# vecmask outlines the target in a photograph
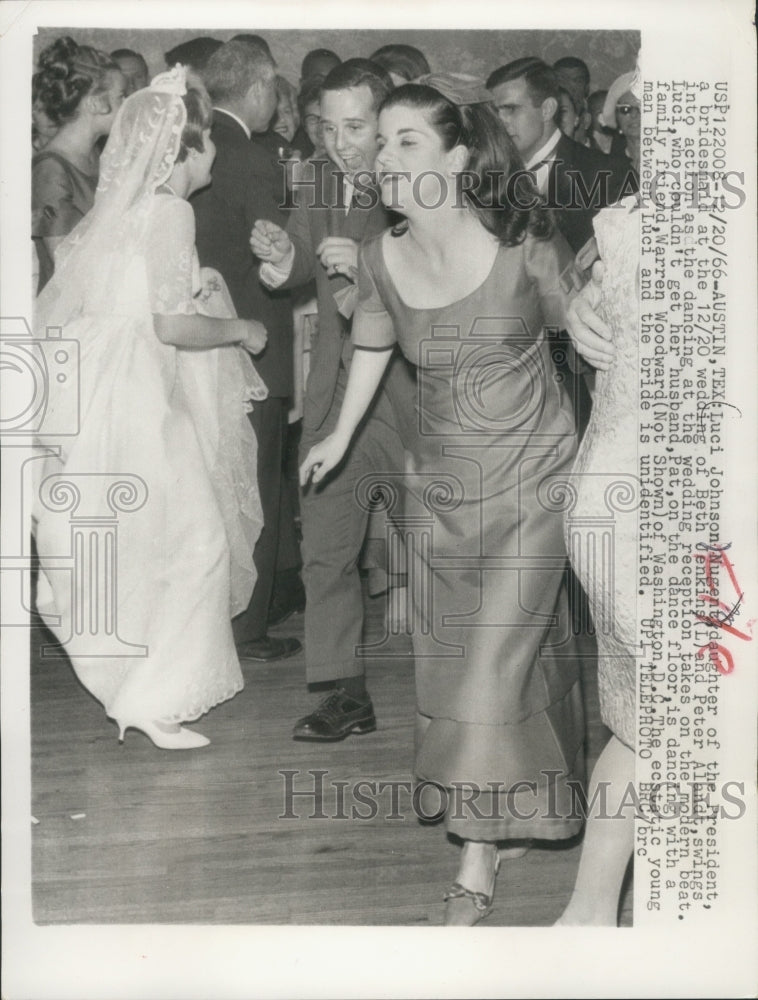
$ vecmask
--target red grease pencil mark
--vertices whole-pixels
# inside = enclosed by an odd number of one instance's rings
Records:
[[[706,550],[695,554],[695,558],[705,560],[705,576],[710,593],[698,595],[698,600],[716,607],[708,614],[694,613],[697,619],[710,627],[719,629],[743,641],[752,641],[753,637],[752,633],[755,619],[751,619],[747,624],[747,632],[739,631],[732,623],[741,610],[744,594],[736,576],[733,565],[725,551],[731,547],[731,543],[722,546],[698,543],[696,548]],[[697,649],[697,658],[703,658],[707,649],[709,658],[719,673],[726,675],[732,673],[734,666],[733,656],[727,647],[718,642],[712,640]],[[735,603],[731,606],[717,596],[719,589],[717,582],[718,570],[724,568],[737,596]]]

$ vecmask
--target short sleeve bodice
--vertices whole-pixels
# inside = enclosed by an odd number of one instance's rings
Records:
[[[72,231],[93,206],[98,179],[96,175],[85,174],[61,155],[53,151],[44,150],[33,157],[32,164],[32,236],[35,242],[39,267],[38,292],[46,285],[54,272],[53,248]]]
[[[194,212],[187,201],[173,195],[155,194],[155,205],[148,234],[145,257],[146,261],[150,304],[153,312],[166,315],[175,314],[189,314],[195,311],[193,297],[199,286],[199,277],[195,244],[195,225]]]
[[[121,245],[115,240],[105,272],[113,276],[104,289],[102,281],[85,284],[85,311],[92,313],[108,312],[114,315],[147,318],[150,314],[189,315],[198,311],[195,295],[200,289],[199,269],[194,243],[195,227],[193,210],[185,200],[172,194],[157,193],[153,196],[145,231],[140,236],[138,246]]]
[[[518,246],[499,248],[491,271],[479,287],[456,302],[440,307],[420,309],[408,306],[399,295],[384,263],[383,234],[363,245],[359,260],[359,303],[353,325],[353,341],[358,348],[388,349],[398,340],[403,353],[420,368],[427,367],[430,356],[426,348],[430,339],[445,331],[448,338],[453,330],[460,340],[494,337],[501,341],[511,337],[526,338],[530,343],[541,337],[545,327],[564,328],[567,304],[573,291],[573,254],[560,234],[543,241],[529,236]]]
[[[63,157],[53,151],[42,151],[32,159],[32,235],[36,237],[65,237],[93,206],[98,177],[84,173]]]
[[[354,345],[361,348],[380,350],[391,348],[397,341],[393,321],[383,297],[381,287],[391,280],[384,267],[381,235],[359,249],[358,266],[358,302],[352,328],[352,337]],[[380,276],[377,281],[377,271]]]

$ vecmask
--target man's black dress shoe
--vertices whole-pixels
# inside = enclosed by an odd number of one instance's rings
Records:
[[[334,742],[342,740],[353,732],[363,734],[376,730],[376,719],[371,701],[356,701],[343,690],[339,688],[325,698],[313,713],[299,720],[294,727],[293,736],[294,740]]]
[[[269,610],[267,622],[268,626],[275,626],[284,622],[293,614],[300,614],[304,612],[306,600],[304,589],[302,585],[292,590],[274,594]]]
[[[301,651],[302,645],[297,639],[289,637],[283,638],[265,636],[261,639],[242,642],[237,645],[237,652],[240,659],[264,662],[269,662],[290,657]]]

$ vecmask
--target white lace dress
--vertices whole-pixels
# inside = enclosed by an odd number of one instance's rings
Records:
[[[45,476],[35,513],[37,545],[43,566],[54,558],[72,554],[72,510],[66,499],[66,481],[86,492],[90,508],[108,512],[108,492],[122,476],[147,496],[119,515],[115,553],[116,579],[115,620],[110,623],[121,641],[146,648],[137,655],[115,655],[98,587],[76,588],[71,571],[48,569],[40,586],[39,609],[67,650],[78,679],[103,704],[108,715],[123,722],[146,720],[192,721],[242,689],[243,682],[229,620],[248,601],[255,578],[251,551],[262,524],[255,474],[255,441],[246,414],[245,398],[255,394],[250,384],[256,377],[246,353],[236,347],[189,351],[162,344],[155,335],[152,313],[223,312],[223,289],[207,280],[203,293],[198,290],[193,211],[183,199],[157,193],[153,200],[145,253],[123,258],[106,310],[102,306],[102,288],[93,288],[77,318],[66,325],[64,336],[80,341],[79,393],[54,393],[50,405],[59,411],[57,426],[66,426],[66,410],[80,407],[80,429],[77,436],[42,442],[59,446],[60,456],[46,460]],[[87,628],[103,641],[100,655],[96,640],[80,641]],[[258,397],[266,393],[258,380]],[[96,654],[78,654],[85,647]]]
[[[610,370],[597,372],[592,414],[571,473],[576,502],[566,521],[566,541],[574,570],[586,591],[595,627],[598,651],[598,684],[602,722],[628,747],[635,747],[637,685],[635,652],[637,609],[636,578],[638,559],[638,428],[639,351],[638,347],[639,291],[639,213],[636,198],[631,197],[599,213],[593,223],[605,269],[599,311],[612,330],[616,356]]]

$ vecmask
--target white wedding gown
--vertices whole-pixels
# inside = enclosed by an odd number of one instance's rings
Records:
[[[108,492],[121,476],[146,491],[146,499],[117,514],[115,628],[121,641],[148,648],[141,656],[114,655],[98,587],[76,587],[70,570],[48,569],[40,581],[39,610],[67,650],[78,679],[104,705],[107,715],[121,722],[193,720],[243,689],[229,618],[247,605],[256,578],[251,555],[262,521],[256,478],[256,442],[247,417],[245,400],[266,394],[246,352],[234,346],[204,350],[184,350],[160,343],[153,326],[152,313],[228,315],[223,286],[211,279],[199,290],[192,208],[174,195],[154,195],[144,252],[130,257],[115,246],[106,273],[119,275],[109,290],[94,282],[78,315],[66,325],[62,336],[80,341],[79,392],[54,391],[49,406],[58,409],[56,427],[64,426],[80,406],[80,431],[75,437],[42,440],[60,447],[60,456],[47,459],[42,483],[35,512],[37,546],[43,567],[57,557],[72,555],[72,519],[82,514],[67,501],[72,489],[86,492],[87,509],[109,515]],[[83,643],[71,639],[89,627],[102,637],[103,653],[90,634],[88,647],[97,655],[78,655]],[[122,506],[129,506],[129,487],[122,488]]]

